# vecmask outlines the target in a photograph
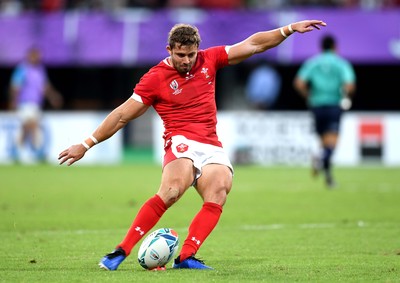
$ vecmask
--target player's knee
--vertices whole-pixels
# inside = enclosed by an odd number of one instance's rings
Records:
[[[221,183],[214,187],[214,188],[209,195],[204,198],[205,201],[210,201],[218,204],[222,206],[225,204],[227,197],[231,189],[231,184],[228,182],[221,182]]]

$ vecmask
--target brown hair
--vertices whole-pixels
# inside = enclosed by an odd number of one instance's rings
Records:
[[[200,35],[198,29],[194,26],[187,24],[175,24],[177,25],[173,26],[169,33],[168,39],[168,43],[172,50],[176,45],[181,46],[189,46],[194,45],[199,46],[201,41]]]
[[[332,35],[327,35],[323,37],[321,41],[321,46],[322,50],[326,51],[328,50],[332,50],[334,49],[336,44],[335,39]]]

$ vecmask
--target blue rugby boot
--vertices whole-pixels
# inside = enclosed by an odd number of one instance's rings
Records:
[[[122,248],[119,247],[112,252],[104,256],[98,264],[100,268],[111,271],[116,270],[126,257],[126,253],[125,252]]]
[[[180,261],[180,257],[178,256],[174,261],[173,268],[178,269],[206,269],[211,270],[214,268],[205,265],[203,261],[198,259],[193,256],[190,257],[182,261]]]

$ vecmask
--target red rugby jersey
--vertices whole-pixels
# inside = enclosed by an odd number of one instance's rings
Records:
[[[228,65],[228,56],[224,45],[203,50],[199,50],[196,61],[190,72],[183,74],[178,73],[176,69],[165,59],[155,66],[150,69],[141,79],[134,89],[133,98],[142,102],[147,105],[152,105],[161,118],[164,124],[165,130],[163,137],[166,141],[173,136],[178,135],[182,135],[189,139],[218,146],[222,146],[217,136],[216,130],[217,118],[216,116],[217,112],[215,98],[215,82],[217,70]]]

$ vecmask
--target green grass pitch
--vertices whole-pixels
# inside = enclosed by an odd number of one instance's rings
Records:
[[[157,191],[161,174],[160,166],[148,164],[128,164],[117,166],[53,166],[49,165],[31,166],[0,166],[0,282],[231,282],[400,282],[400,177],[399,168],[372,167],[336,168],[335,172],[340,186],[334,190],[326,190],[321,179],[312,179],[308,168],[236,166],[234,184],[218,226],[200,249],[198,256],[216,270],[210,271],[180,270],[168,269],[164,272],[149,272],[140,267],[137,261],[138,245],[116,272],[107,272],[99,269],[97,263],[104,254],[110,252],[123,237],[141,204]],[[201,200],[191,188],[178,203],[167,211],[163,218],[154,228],[168,227],[176,229],[183,242],[189,222],[201,206]]]

